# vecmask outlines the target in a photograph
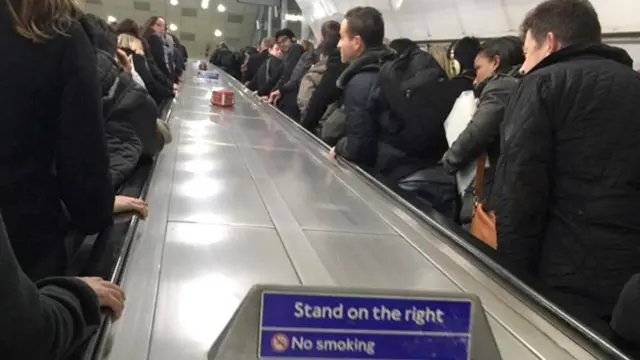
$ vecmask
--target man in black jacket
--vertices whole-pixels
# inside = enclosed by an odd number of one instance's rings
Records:
[[[640,271],[640,217],[636,214],[640,194],[640,75],[631,69],[632,61],[626,51],[601,44],[601,27],[596,12],[589,2],[582,0],[549,0],[540,4],[528,14],[521,27],[525,35],[525,62],[520,70],[527,73],[516,89],[506,110],[502,133],[501,155],[496,172],[495,198],[492,205],[497,215],[498,251],[505,264],[516,273],[527,273],[536,277],[556,291],[554,299],[584,321],[594,316],[602,320],[610,317],[618,296],[627,280]]]
[[[301,45],[295,42],[295,34],[289,29],[284,28],[278,31],[275,36],[276,42],[283,53],[283,70],[280,78],[269,98],[269,102],[273,104],[278,103],[279,108],[287,115],[296,121],[299,121],[299,110],[297,104],[297,93],[298,87],[294,86],[286,86],[288,83],[298,62],[304,51]]]
[[[271,49],[275,43],[275,39],[271,37],[263,39],[259,48],[258,49],[258,53],[250,55],[246,63],[246,69],[243,73],[242,81],[245,85],[252,81],[255,75],[266,60],[269,56],[269,49]]]
[[[268,100],[268,96],[282,75],[283,67],[283,62],[281,59],[282,53],[279,47],[279,45],[274,43],[269,50],[269,56],[267,59],[258,70],[256,74],[251,81],[247,84],[247,88],[255,92],[258,96],[263,97],[265,101]]]
[[[373,169],[375,173],[379,173],[391,181],[395,182],[423,168],[423,162],[409,157],[386,142],[384,133],[379,125],[382,115],[389,112],[388,104],[381,97],[379,85],[379,76],[380,64],[393,59],[396,53],[383,44],[384,24],[381,13],[373,7],[356,7],[347,12],[341,25],[339,46],[342,61],[349,64],[337,81],[338,88],[343,89],[342,100],[346,121],[346,134],[331,151],[331,158],[337,154],[362,166]]]

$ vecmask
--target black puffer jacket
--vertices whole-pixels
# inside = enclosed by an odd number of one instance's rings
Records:
[[[591,313],[604,317],[610,316],[618,295],[626,282],[634,274],[640,272],[640,218],[637,213],[640,194],[640,75],[632,70],[630,56],[623,50],[599,44],[570,46],[548,56],[521,80],[506,110],[502,133],[503,142],[494,184],[495,202],[492,206],[497,212],[498,251],[507,266],[517,272],[527,272],[540,278],[555,290],[589,299],[593,304]]]
[[[155,103],[146,90],[135,83],[130,74],[123,72],[117,64],[114,57],[115,50],[109,41],[105,40],[107,36],[102,29],[90,22],[86,22],[85,27],[90,34],[96,50],[97,60],[97,72],[101,87],[107,144],[110,162],[109,168],[114,188],[118,188],[134,170],[146,147],[148,153],[157,147],[153,142],[157,141],[156,132],[156,120],[158,111]],[[144,138],[147,143],[142,143]]]
[[[338,79],[337,86],[343,90],[343,107],[346,118],[346,136],[339,140],[335,148],[337,153],[345,158],[386,177],[392,181],[397,181],[421,169],[426,166],[423,161],[410,157],[385,141],[388,136],[380,125],[380,119],[390,111],[380,92],[379,81],[380,64],[393,58],[396,54],[390,49],[384,46],[367,50],[360,58],[353,60]]]

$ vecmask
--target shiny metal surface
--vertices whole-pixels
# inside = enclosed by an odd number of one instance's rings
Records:
[[[354,173],[327,159],[326,153],[309,142],[275,112],[237,91],[235,109],[210,108],[210,88],[188,79],[173,110],[172,126],[175,140],[161,154],[148,196],[151,211],[149,217],[140,223],[122,283],[127,293],[127,307],[124,315],[111,329],[108,340],[101,345],[101,358],[114,360],[129,359],[187,360],[204,359],[206,352],[248,289],[255,283],[326,285],[474,292],[482,299],[503,357],[507,359],[597,359],[599,355],[590,353],[484,273],[433,230],[382,195]]]

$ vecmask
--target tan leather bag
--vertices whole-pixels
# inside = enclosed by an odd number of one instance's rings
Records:
[[[483,205],[479,200],[481,196],[484,184],[484,179],[486,159],[486,154],[480,157],[477,161],[477,166],[474,189],[475,197],[474,211],[471,224],[471,232],[474,236],[495,249],[497,248],[497,242],[496,219],[495,212],[485,210]]]

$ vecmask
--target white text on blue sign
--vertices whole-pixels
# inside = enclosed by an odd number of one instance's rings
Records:
[[[348,296],[276,293],[263,293],[260,341],[260,357],[270,357],[380,359],[417,359],[464,360],[469,359],[469,352],[472,303],[466,299],[406,299],[394,297]]]

